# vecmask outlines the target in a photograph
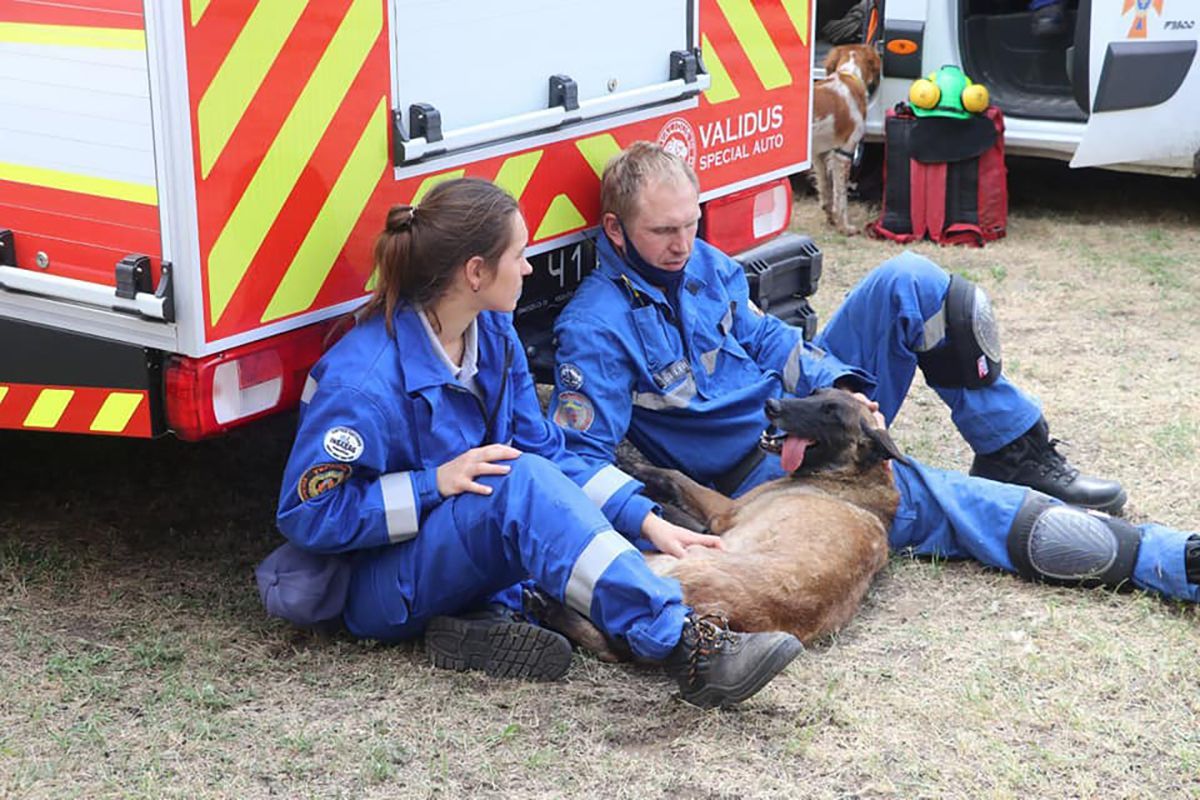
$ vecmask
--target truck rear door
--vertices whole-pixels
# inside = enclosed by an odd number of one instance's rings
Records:
[[[1074,168],[1132,162],[1161,162],[1195,171],[1200,146],[1200,70],[1196,57],[1200,4],[1186,0],[1081,0],[1075,49],[1071,59],[1077,100],[1091,113],[1082,139],[1071,164]]]

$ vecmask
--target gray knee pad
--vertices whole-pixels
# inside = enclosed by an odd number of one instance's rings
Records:
[[[917,351],[918,363],[929,385],[946,388],[979,388],[993,384],[1001,374],[1001,349],[998,327],[990,301],[985,292],[970,281],[957,275],[952,275],[944,303],[935,316],[926,321],[924,349]]]
[[[1008,553],[1018,573],[1028,579],[1061,585],[1102,585],[1116,587],[1128,582],[1133,572],[1141,540],[1139,529],[1123,520],[1100,513],[1061,504],[1038,492],[1030,491],[1016,517],[1007,539]]]

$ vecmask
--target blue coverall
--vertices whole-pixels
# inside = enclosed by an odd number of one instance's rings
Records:
[[[394,315],[394,335],[388,333],[382,313],[372,316],[347,333],[314,367],[305,387],[296,439],[285,472],[278,508],[278,526],[293,545],[314,553],[351,553],[352,573],[343,620],[354,635],[392,641],[419,636],[432,616],[469,609],[499,591],[530,577],[558,600],[587,615],[608,634],[625,638],[636,655],[661,661],[678,642],[686,613],[678,583],[652,574],[638,550],[612,527],[635,536],[651,503],[638,493],[640,485],[619,478],[613,490],[614,468],[592,467],[565,449],[562,433],[542,416],[522,346],[506,314],[480,313],[476,330],[479,397],[460,384],[438,356],[417,312],[404,306]],[[492,443],[506,443],[522,451],[507,475],[477,478],[494,489],[489,497],[467,492],[444,499],[437,490],[436,468],[470,449]]]
[[[918,351],[932,349],[945,340],[941,313],[950,276],[929,260],[908,252],[889,260],[866,276],[851,292],[812,344],[806,343],[798,330],[758,310],[749,300],[747,282],[740,264],[698,239],[674,303],[624,262],[603,234],[598,239],[599,266],[583,282],[556,322],[557,350],[556,388],[549,413],[567,434],[568,447],[594,465],[612,463],[617,443],[626,435],[654,464],[678,469],[710,487],[754,449],[765,422],[764,401],[787,394],[803,396],[847,376],[876,401],[889,424],[895,418],[915,375]],[[974,558],[990,566],[1015,571],[1006,547],[1007,535],[1029,489],[930,467],[915,461],[893,465],[901,502],[889,535],[890,546],[948,558]],[[1003,377],[984,389],[937,389],[961,434],[978,453],[995,451],[1028,430],[1041,416],[1040,406]],[[1184,549],[1189,534],[1146,523],[1132,579],[1135,585],[1172,597],[1200,600],[1200,588],[1186,581]],[[783,474],[778,457],[767,455],[739,485],[734,496]]]

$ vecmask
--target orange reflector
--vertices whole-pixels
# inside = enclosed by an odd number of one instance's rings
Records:
[[[917,43],[909,39],[894,39],[887,42],[886,47],[888,51],[897,55],[910,55],[916,52],[918,48]]]

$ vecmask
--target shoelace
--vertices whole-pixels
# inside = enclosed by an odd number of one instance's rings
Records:
[[[1056,450],[1058,445],[1070,446],[1069,442],[1055,438],[1050,438],[1046,444],[1044,451],[1046,458],[1039,461],[1039,472],[1044,477],[1049,476],[1062,479],[1068,484],[1079,475],[1079,469],[1069,466],[1065,457]]]
[[[707,614],[690,618],[691,636],[695,638],[688,661],[688,685],[694,685],[697,679],[702,659],[720,651],[725,644],[733,641],[733,634],[729,631],[727,618],[720,614]]]

